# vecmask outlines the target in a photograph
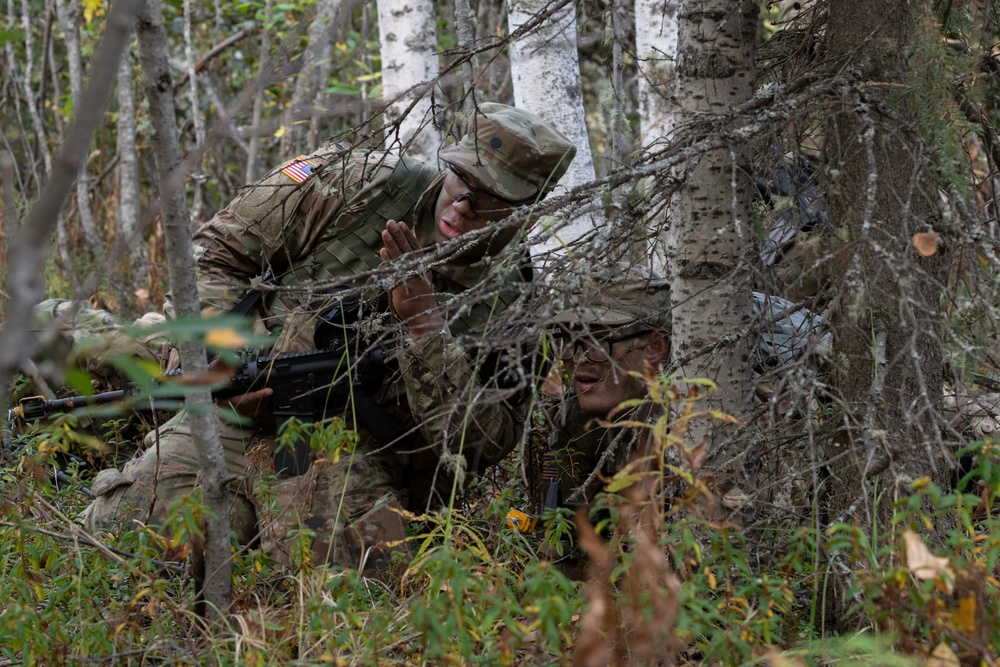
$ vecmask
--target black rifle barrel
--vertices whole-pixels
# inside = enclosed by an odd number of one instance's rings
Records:
[[[47,400],[42,396],[25,397],[19,401],[19,405],[11,410],[13,415],[25,421],[40,419],[52,413],[72,410],[81,407],[87,407],[117,402],[122,400],[129,394],[124,390],[118,390],[87,396],[76,396],[60,399]]]

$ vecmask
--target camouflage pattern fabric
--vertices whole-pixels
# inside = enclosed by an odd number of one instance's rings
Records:
[[[442,151],[440,155],[442,160],[459,168],[503,200],[513,203],[539,198],[552,189],[568,168],[576,153],[576,148],[569,139],[549,124],[540,122],[537,116],[516,108],[494,103],[480,104],[481,113],[470,119],[466,134],[458,143]]]
[[[90,373],[102,390],[121,389],[119,373],[109,361],[116,357],[130,357],[159,363],[160,354],[167,344],[160,336],[153,335],[137,340],[130,335],[124,322],[115,316],[86,302],[75,303],[67,299],[52,299],[41,302],[34,309],[29,330],[37,340],[49,340],[48,344],[36,353],[37,364],[42,375],[58,384],[62,384],[60,365],[68,360]],[[158,324],[155,314],[148,314],[136,324]]]
[[[245,483],[232,489],[234,530],[244,544],[257,533],[247,526],[260,525],[262,543],[273,548],[279,561],[293,558],[291,538],[303,529],[311,530],[313,559],[348,566],[385,567],[392,552],[406,549],[403,518],[394,509],[422,510],[450,499],[452,474],[477,473],[503,458],[518,441],[525,422],[525,408],[483,389],[475,362],[453,341],[466,333],[487,333],[516,294],[517,263],[488,257],[473,264],[441,263],[431,270],[439,305],[451,327],[436,340],[419,346],[404,343],[382,297],[382,307],[361,325],[367,342],[398,350],[399,370],[392,373],[370,398],[394,419],[402,435],[393,442],[378,444],[349,408],[343,416],[360,434],[358,453],[337,463],[317,460],[307,474],[267,485],[274,434],[266,428],[251,432],[225,425],[224,446],[231,473],[246,475]],[[194,235],[199,290],[205,315],[227,311],[263,278],[299,288],[303,281],[321,280],[362,287],[368,269],[379,266],[380,233],[387,218],[409,222],[425,248],[434,244],[434,208],[443,182],[436,169],[412,160],[331,145],[278,166],[260,182],[249,187]],[[146,453],[115,476],[110,472],[101,479],[100,494],[85,514],[86,527],[98,531],[118,524],[131,507],[150,513],[150,522],[162,522],[165,510],[197,486],[198,459],[182,416],[146,439]],[[260,325],[280,335],[272,354],[315,347],[311,339],[318,311],[331,297],[304,289],[267,299],[258,313]],[[503,288],[478,304],[461,297],[490,278]]]
[[[257,504],[261,528],[261,546],[270,550],[277,563],[287,566],[294,563],[295,531],[312,531],[311,551],[318,561],[351,566],[361,570],[382,571],[392,567],[391,558],[394,553],[409,554],[401,501],[399,497],[399,473],[386,466],[384,460],[367,447],[360,447],[346,461],[317,460],[304,476],[278,481],[256,497],[267,497],[271,502]]]
[[[200,463],[185,413],[179,413],[158,429],[147,434],[144,440],[144,452],[127,463],[122,470],[106,469],[97,474],[91,489],[94,500],[83,512],[80,519],[86,530],[95,535],[102,531],[111,531],[136,521],[153,526],[162,526],[173,504],[196,489],[200,473]],[[242,479],[248,467],[243,453],[261,436],[256,428],[246,429],[219,421],[218,425],[229,476]],[[251,501],[253,481],[249,479],[230,485],[232,529],[243,544],[248,542],[256,533],[254,508]]]
[[[274,480],[271,459],[276,438],[273,429],[235,426],[220,420],[218,425],[229,476],[240,480],[229,485],[231,529],[241,544],[250,544],[259,534],[262,546],[271,549],[273,557],[284,566],[292,563],[294,533],[305,528],[315,534],[310,547],[314,561],[379,570],[389,567],[392,552],[408,552],[400,503],[398,499],[399,473],[386,465],[385,459],[363,447],[337,462],[319,459],[304,476]],[[145,452],[120,470],[110,469],[99,472],[91,488],[95,499],[79,517],[85,529],[94,535],[139,523],[160,529],[164,524],[174,503],[197,490],[200,469],[194,443],[186,418],[182,413],[145,438]]]
[[[563,400],[554,418],[553,444],[550,455],[556,463],[559,494],[557,502],[563,506],[585,508],[589,507],[595,495],[603,489],[606,481],[638,455],[645,455],[647,444],[646,431],[634,428],[604,428],[593,422],[593,416],[584,414],[572,398]],[[620,419],[652,420],[660,413],[651,413],[647,405],[642,414],[636,414],[636,410],[623,414]]]

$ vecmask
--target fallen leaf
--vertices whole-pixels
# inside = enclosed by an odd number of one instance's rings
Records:
[[[903,535],[906,551],[906,562],[911,573],[917,578],[923,580],[931,580],[938,579],[943,573],[948,576],[941,578],[947,593],[952,593],[955,574],[950,567],[948,558],[934,556],[923,542],[920,536],[911,531],[904,531]]]
[[[936,253],[940,237],[939,233],[933,232],[922,232],[912,235],[912,243],[921,255],[926,256],[930,256]]]
[[[931,655],[925,663],[924,667],[958,667],[960,662],[957,656],[947,643],[942,642],[936,646]]]
[[[969,634],[975,633],[976,627],[976,599],[973,595],[969,595],[960,599],[958,613],[954,620],[955,627]]]

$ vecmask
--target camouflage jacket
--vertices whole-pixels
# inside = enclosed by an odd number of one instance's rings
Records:
[[[583,413],[571,397],[561,403],[557,411],[552,417],[554,428],[549,456],[554,465],[549,467],[548,477],[558,479],[558,498],[553,497],[550,490],[545,501],[545,506],[554,505],[573,507],[588,507],[595,495],[604,489],[608,481],[630,461],[644,453],[647,446],[646,431],[632,427],[610,428],[601,425],[590,415]],[[644,419],[631,410],[617,419]],[[637,408],[647,412],[648,408]]]
[[[346,150],[343,145],[332,144],[277,167],[261,181],[243,190],[234,201],[196,232],[194,240],[200,297],[204,314],[225,312],[244,297],[256,282],[269,275],[284,288],[301,288],[264,300],[260,322],[272,332],[280,332],[273,354],[311,349],[316,315],[333,284],[372,290],[371,271],[380,266],[381,233],[388,218],[409,222],[425,249],[434,244],[434,208],[443,180],[437,169],[415,160],[377,152]],[[479,471],[504,457],[518,440],[524,420],[523,409],[501,398],[510,394],[479,380],[476,360],[455,340],[469,334],[488,335],[504,308],[516,297],[518,274],[496,276],[507,263],[490,257],[471,265],[441,263],[432,269],[434,287],[449,327],[434,339],[417,343],[387,322],[388,300],[384,293],[368,331],[377,343],[395,347],[399,368],[372,397],[396,419],[405,435],[387,449],[411,479],[426,472],[432,478],[442,458],[454,467],[455,458],[442,456],[444,451],[462,454],[470,471]],[[459,298],[471,289],[489,284],[500,288],[476,291],[486,295],[471,303]],[[311,281],[325,281],[322,288],[310,289]]]

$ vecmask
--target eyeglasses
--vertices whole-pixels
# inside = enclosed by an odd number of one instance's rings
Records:
[[[464,191],[456,189],[456,184],[452,181],[449,188],[449,179],[444,179],[444,188],[449,197],[456,202],[467,201],[474,216],[479,217],[488,217],[500,219],[510,214],[512,209],[530,202],[534,200],[517,202],[504,199],[479,188],[472,186],[464,175],[448,163],[447,169],[454,174],[464,187]]]
[[[654,331],[647,329],[616,337],[592,338],[588,339],[577,337],[571,341],[561,338],[557,339],[558,351],[558,358],[563,361],[569,361],[575,358],[582,349],[585,358],[592,363],[601,363],[606,362],[613,357],[613,348],[615,344],[638,338]]]

